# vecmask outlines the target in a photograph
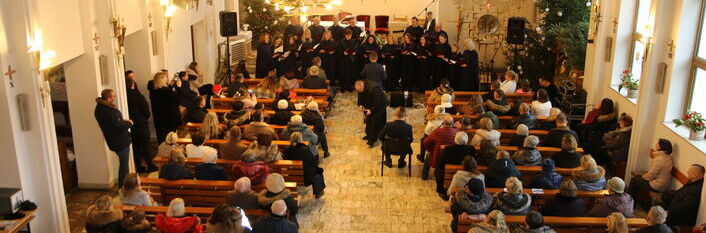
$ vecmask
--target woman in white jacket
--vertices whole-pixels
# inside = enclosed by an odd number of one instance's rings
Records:
[[[500,88],[505,94],[514,93],[515,93],[517,88],[517,84],[518,74],[511,70],[508,70],[505,74],[505,79],[501,84]]]
[[[665,192],[670,188],[672,177],[671,172],[673,168],[673,162],[671,157],[672,149],[672,145],[670,141],[662,138],[658,140],[655,150],[651,153],[652,160],[650,164],[649,169],[645,174],[640,174],[644,172],[634,171],[633,173],[633,177],[627,192],[633,196],[634,196],[641,192],[650,191]]]
[[[493,141],[495,146],[499,145],[501,141],[499,141],[501,134],[498,130],[494,130],[492,121],[488,118],[482,118],[479,124],[481,128],[476,131],[471,141],[470,145],[475,146],[479,146],[483,140],[487,139]]]

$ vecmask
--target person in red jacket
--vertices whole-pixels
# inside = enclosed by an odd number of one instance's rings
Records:
[[[451,116],[446,116],[443,120],[441,127],[433,131],[425,138],[423,142],[424,148],[432,150],[431,156],[425,159],[423,168],[422,173],[422,179],[424,180],[428,179],[428,174],[431,167],[436,167],[436,161],[441,155],[441,145],[448,145],[454,143],[455,135],[460,131],[453,127],[454,121]]]
[[[255,153],[251,150],[246,150],[242,156],[243,160],[237,162],[231,167],[233,175],[236,179],[243,177],[248,177],[251,181],[253,186],[265,182],[266,179],[269,173],[269,166],[262,161],[256,161],[256,157]]]
[[[200,219],[196,217],[185,216],[185,205],[183,199],[179,198],[176,198],[171,201],[169,206],[167,210],[166,216],[161,213],[156,216],[155,221],[155,225],[157,229],[163,233],[203,233],[203,227],[200,223]]]

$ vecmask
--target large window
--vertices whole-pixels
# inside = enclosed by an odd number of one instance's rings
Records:
[[[649,39],[652,35],[653,31],[653,20],[650,16],[651,0],[637,0],[637,7],[635,19],[635,25],[633,33],[632,48],[632,53],[630,57],[629,67],[633,74],[633,78],[639,81],[641,76],[643,63],[646,56],[645,54],[648,48]]]
[[[706,115],[706,91],[703,90],[706,88],[706,21],[705,9],[706,6],[702,6],[701,19],[701,24],[699,28],[699,37],[697,41],[696,48],[692,61],[692,79],[690,83],[690,93],[688,97],[686,109],[696,111]]]

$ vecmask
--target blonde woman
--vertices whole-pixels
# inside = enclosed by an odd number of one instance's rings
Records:
[[[185,158],[183,149],[179,148],[175,148],[170,152],[169,159],[167,164],[161,167],[158,178],[163,179],[172,180],[185,179],[192,179],[192,175],[190,170],[185,166]]]
[[[493,122],[488,118],[482,118],[480,121],[480,127],[475,133],[469,145],[475,146],[479,146],[483,140],[491,140],[496,146],[500,144],[500,141],[499,141],[501,134],[500,132],[494,129]]]
[[[223,137],[223,131],[224,131],[219,124],[219,120],[217,114],[214,112],[209,112],[205,117],[202,124],[199,129],[200,134],[205,136],[210,139],[218,139]]]
[[[162,143],[166,136],[169,132],[176,131],[181,121],[181,115],[179,107],[179,98],[177,94],[176,88],[182,81],[172,81],[170,84],[167,78],[167,73],[159,72],[154,75],[153,80],[148,83],[147,87],[149,91],[149,96],[151,104],[153,119],[158,143]]]
[[[628,233],[628,226],[626,220],[626,218],[620,213],[614,212],[616,213],[613,213],[608,216],[607,229],[606,233]]]
[[[494,209],[499,210],[508,215],[526,215],[531,208],[532,199],[530,195],[523,192],[522,182],[516,177],[509,177],[505,182],[505,189],[508,191],[499,192],[494,195]]]
[[[596,162],[591,155],[585,155],[581,157],[580,164],[580,170],[575,170],[572,172],[572,176],[576,182],[576,184],[579,190],[590,191],[595,191],[604,189],[606,182],[605,175],[605,171],[603,167],[597,165]]]
[[[177,133],[172,131],[173,132],[169,132],[164,140],[158,147],[158,151],[157,156],[168,157],[169,157],[172,150],[175,149],[183,149],[183,146],[179,145],[178,142],[178,137]]]
[[[85,221],[85,227],[87,232],[99,232],[110,231],[112,230],[116,232],[120,230],[123,214],[120,209],[113,208],[112,199],[109,195],[102,195],[95,201],[93,205],[89,206],[86,210]]]
[[[562,142],[561,151],[553,155],[552,158],[556,163],[556,166],[562,168],[575,168],[580,166],[581,155],[576,150],[578,146],[577,142],[574,136],[569,134],[567,134],[562,136]]]
[[[472,233],[509,233],[509,231],[505,221],[505,215],[501,211],[497,210],[492,210],[487,216],[484,222],[477,224],[473,224],[472,228],[467,232]]]
[[[517,84],[517,80],[519,76],[517,73],[511,70],[508,70],[505,74],[504,79],[505,80],[501,82],[500,90],[502,90],[505,94],[514,93],[516,92]]]
[[[462,56],[465,63],[460,65],[462,70],[460,76],[459,86],[457,88],[458,90],[465,91],[479,91],[479,64],[478,53],[476,50],[476,46],[472,39],[468,39],[463,43],[464,49]]]
[[[281,91],[281,90],[286,84],[286,78],[277,77],[275,70],[272,70],[262,81],[255,86],[255,93],[257,98],[275,98],[277,92]]]
[[[134,206],[152,206],[157,205],[152,199],[147,191],[142,190],[140,179],[137,173],[130,173],[125,176],[122,187],[119,193],[120,200],[123,205]]]

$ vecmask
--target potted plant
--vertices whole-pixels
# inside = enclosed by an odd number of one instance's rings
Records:
[[[677,127],[684,125],[690,129],[689,140],[700,140],[704,138],[704,134],[706,131],[706,121],[700,113],[693,111],[688,111],[682,119],[674,119],[673,121]]]
[[[627,88],[627,97],[630,98],[637,98],[638,90],[639,86],[638,81],[633,79],[633,75],[629,69],[628,69],[623,71],[623,72],[620,76],[621,82],[619,86],[619,91],[623,88]]]

